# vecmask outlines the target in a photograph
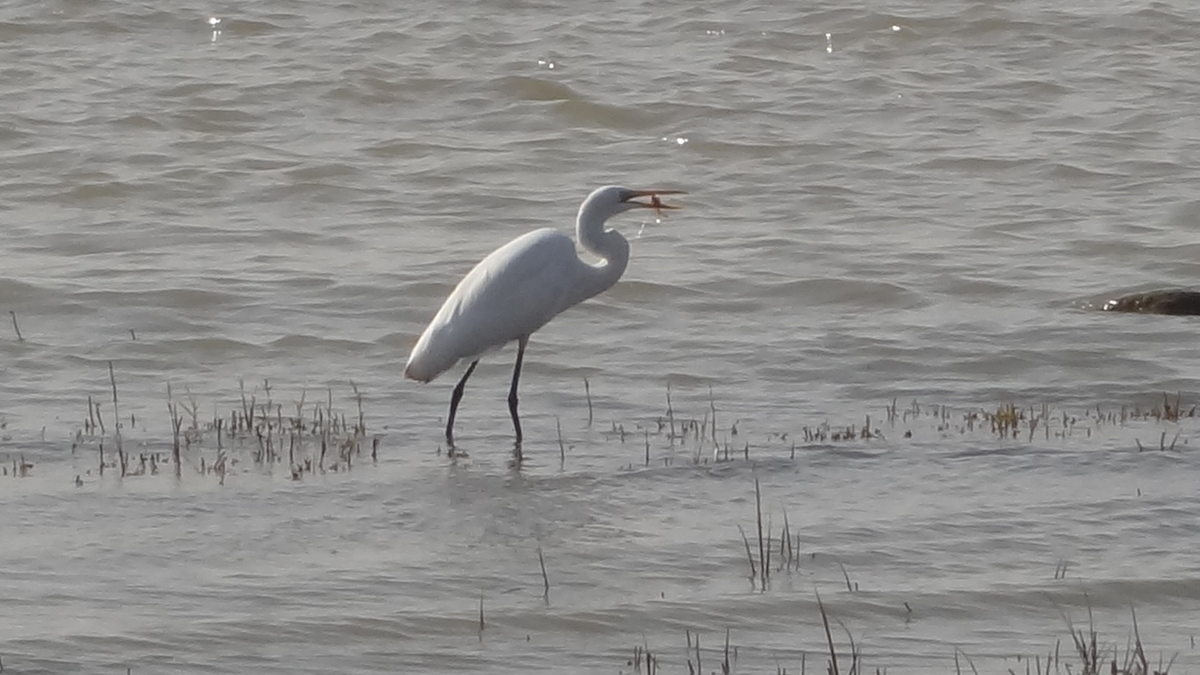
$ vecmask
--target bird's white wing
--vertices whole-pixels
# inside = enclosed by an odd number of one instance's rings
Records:
[[[534,231],[515,239],[487,256],[470,271],[452,292],[420,338],[409,359],[405,372],[408,377],[428,382],[464,358],[476,357],[534,332],[567,307],[571,289],[585,264],[578,259],[573,241],[563,233],[548,228]]]

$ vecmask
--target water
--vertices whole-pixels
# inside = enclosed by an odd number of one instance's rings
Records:
[[[688,635],[700,634],[703,672],[719,669],[727,629],[742,673],[822,671],[827,656],[818,592],[844,659],[852,635],[867,667],[898,673],[950,672],[956,652],[984,672],[1025,672],[1023,657],[1072,652],[1063,613],[1084,627],[1090,605],[1101,642],[1125,654],[1134,609],[1150,661],[1177,656],[1170,672],[1196,672],[1200,584],[1195,405],[1200,381],[1194,319],[1104,314],[1091,308],[1118,293],[1191,284],[1200,276],[1196,16],[1181,2],[819,4],[628,2],[582,8],[518,3],[301,6],[289,2],[110,5],[59,0],[0,9],[2,108],[0,302],[18,321],[0,342],[0,663],[10,672],[629,672],[635,646],[657,653],[660,672],[687,673]],[[457,279],[485,253],[535,226],[569,227],[580,198],[603,183],[685,189],[684,210],[661,222],[635,213],[613,222],[633,240],[631,268],[613,290],[557,318],[531,341],[523,381],[524,463],[514,466],[505,399],[512,349],[483,361],[459,410],[460,457],[448,458],[441,434],[453,374],[424,387],[400,378],[408,349]],[[331,447],[321,473],[254,465],[255,438],[224,442],[226,476],[214,475],[215,434],[184,450],[181,478],[173,477],[170,401],[186,429],[245,409],[239,384],[259,407],[270,397],[277,420],[331,407],[356,422],[359,389],[366,433],[349,472]],[[799,556],[764,589],[752,587],[740,525],[758,559],[754,481],[776,548],[785,510]],[[110,362],[132,471],[153,454],[159,474],[118,477]],[[1016,438],[999,438],[983,415],[1012,402],[1026,415]],[[1184,402],[1179,422],[1136,416],[1164,403]],[[89,396],[107,427],[91,428]],[[669,435],[668,386],[678,435]],[[295,461],[319,452],[311,437]]]

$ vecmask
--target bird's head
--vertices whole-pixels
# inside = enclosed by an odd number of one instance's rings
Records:
[[[684,194],[682,190],[637,190],[619,186],[605,186],[595,190],[590,194],[581,207],[581,211],[587,210],[605,214],[606,217],[637,208],[647,208],[654,209],[660,213],[665,210],[677,210],[683,207],[663,203],[660,199],[661,195]],[[648,201],[639,201],[640,198],[648,198]]]

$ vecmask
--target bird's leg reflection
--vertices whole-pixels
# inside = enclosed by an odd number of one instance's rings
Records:
[[[509,409],[515,430],[517,450],[516,451],[519,458],[520,453],[520,446],[523,436],[517,409],[518,407],[518,399],[517,392],[524,353],[528,342],[528,336],[524,336],[519,339],[518,351],[515,363],[510,391],[508,399]]]
[[[463,395],[466,382],[473,372],[479,362],[477,358],[470,365],[453,391],[446,429],[446,437],[451,453],[454,449],[453,432],[453,427],[456,414],[457,408]]]

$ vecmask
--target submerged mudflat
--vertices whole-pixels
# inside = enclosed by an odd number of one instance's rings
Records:
[[[131,423],[118,446],[112,428],[85,418],[68,451],[55,442],[6,439],[29,450],[3,472],[5,568],[10,570],[19,629],[0,659],[33,670],[116,667],[233,671],[249,660],[268,672],[330,668],[349,660],[360,673],[404,667],[427,673],[468,664],[500,673],[553,668],[567,658],[584,672],[686,672],[688,665],[731,663],[738,673],[827,667],[830,651],[822,620],[830,621],[839,666],[916,672],[948,667],[956,656],[987,671],[1015,668],[1034,657],[1080,668],[1072,637],[1098,641],[1101,665],[1136,673],[1135,620],[1143,651],[1185,673],[1192,663],[1193,556],[1195,405],[1171,394],[1147,399],[1145,407],[1076,410],[1009,404],[968,409],[891,401],[857,421],[818,421],[789,432],[767,432],[732,417],[727,404],[672,392],[672,403],[658,414],[589,425],[578,413],[557,422],[562,435],[526,444],[519,464],[504,443],[461,442],[452,455],[441,448],[394,447],[356,406],[370,392],[304,400],[275,386],[247,388],[210,420],[173,407],[181,434],[158,435]]]

